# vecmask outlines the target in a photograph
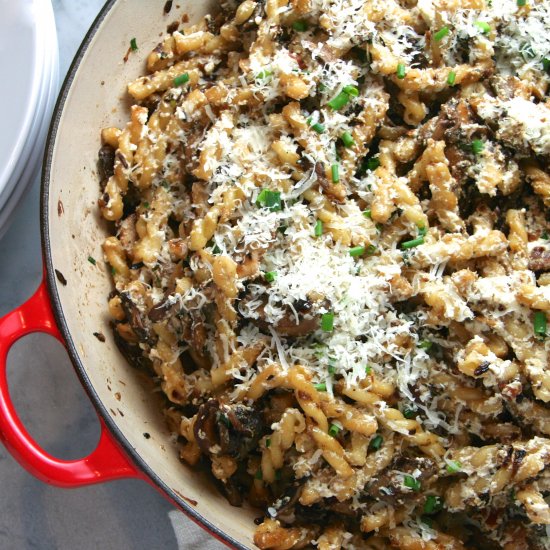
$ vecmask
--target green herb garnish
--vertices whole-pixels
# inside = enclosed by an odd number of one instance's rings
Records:
[[[350,132],[347,131],[342,134],[341,138],[343,143],[344,143],[344,146],[348,148],[354,146],[355,142]]]
[[[421,236],[411,240],[404,242],[400,245],[402,249],[408,249],[416,247],[425,243],[424,238],[425,237]]]
[[[332,312],[328,312],[323,314],[322,313],[321,322],[321,329],[325,332],[332,332],[334,327],[334,313]]]
[[[297,20],[292,23],[292,27],[295,31],[299,32],[303,32],[307,30],[308,29],[308,25],[306,21],[301,20]]]
[[[448,460],[447,463],[446,468],[447,472],[452,473],[456,473],[460,471],[462,467],[462,464],[458,461],[452,460]]]
[[[314,229],[314,234],[317,238],[318,237],[322,236],[323,232],[323,224],[322,220],[318,219],[316,222]]]
[[[179,87],[188,82],[190,78],[188,73],[183,73],[183,74],[176,76],[173,81],[174,86]]]
[[[454,71],[450,71],[448,75],[447,82],[448,85],[452,87],[453,86],[455,85],[456,79],[456,72]]]
[[[396,71],[397,78],[400,79],[404,79],[406,75],[406,69],[405,64],[401,63],[398,63]]]
[[[338,163],[334,163],[331,167],[331,172],[332,182],[335,183],[339,183],[340,179],[339,172],[339,165]]]
[[[418,492],[421,488],[421,482],[412,476],[410,475],[405,475],[403,481],[404,485],[409,488],[416,492]]]
[[[437,42],[441,41],[443,38],[447,36],[450,32],[449,27],[445,26],[438,31],[434,34],[434,40]]]
[[[328,431],[329,435],[333,436],[331,437],[336,437],[340,431],[340,427],[335,424],[331,424]]]
[[[369,444],[369,449],[374,450],[379,450],[383,442],[383,438],[381,435],[377,434],[377,435],[373,437]]]
[[[282,207],[281,204],[281,193],[278,191],[272,191],[268,189],[263,189],[260,193],[257,198],[256,203],[259,206],[267,208],[272,211],[280,211]]]
[[[545,312],[541,311],[536,311],[534,314],[534,318],[533,322],[534,332],[537,337],[542,338],[546,337],[547,331],[547,320]]]

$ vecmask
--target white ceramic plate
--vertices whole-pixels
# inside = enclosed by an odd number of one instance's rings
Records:
[[[55,25],[51,3],[45,0],[0,0],[0,68],[5,85],[0,88],[0,104],[4,106],[2,129],[0,133],[0,235],[4,232],[16,206],[38,171],[48,124],[57,89],[58,79],[57,44]]]

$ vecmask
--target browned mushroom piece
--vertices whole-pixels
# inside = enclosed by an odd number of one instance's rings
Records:
[[[240,460],[244,459],[257,444],[264,432],[264,424],[261,416],[256,409],[240,404],[221,404],[217,399],[212,399],[200,406],[194,426],[194,434],[201,451],[205,454],[209,454],[219,449],[220,453]]]
[[[295,337],[307,336],[319,328],[321,315],[313,311],[313,303],[309,300],[298,300],[293,304],[293,308],[286,306],[284,316],[275,324],[270,323],[266,320],[265,309],[267,299],[265,296],[262,303],[254,309],[257,318],[244,316],[257,326],[263,333],[270,334],[269,328],[272,327],[282,336]],[[246,304],[251,298],[246,295],[241,299],[241,304]],[[328,302],[324,301],[322,307],[328,307]],[[239,310],[242,313],[241,307]]]
[[[138,343],[134,343],[130,342],[121,336],[114,323],[111,326],[113,330],[113,334],[115,343],[120,352],[130,365],[140,370],[146,371],[150,374],[154,375],[154,373],[151,360],[145,356],[143,351]]]
[[[153,322],[160,322],[167,318],[171,313],[179,307],[178,301],[173,300],[172,296],[166,296],[162,301],[155,305],[149,310],[148,314],[148,318]]]
[[[114,173],[115,149],[109,145],[105,144],[99,149],[98,156],[97,166],[101,189],[103,190],[108,180]]]
[[[266,510],[266,515],[273,519],[277,519],[288,525],[293,524],[296,520],[295,508],[303,491],[304,485],[307,478],[303,478],[296,481],[291,485],[285,489],[284,493],[277,498]]]
[[[149,344],[154,344],[155,340],[151,328],[151,324],[146,315],[142,314],[137,305],[133,302],[129,292],[121,292],[120,295],[121,301],[121,305],[128,321],[133,330],[140,340]]]
[[[366,490],[369,495],[374,498],[392,504],[401,504],[406,500],[414,499],[419,493],[414,488],[407,486],[405,476],[411,476],[420,484],[427,482],[437,474],[437,466],[431,459],[422,457],[408,458],[410,457],[399,457],[369,484]]]
[[[215,399],[211,399],[200,406],[194,426],[194,435],[198,445],[203,453],[208,455],[218,442],[219,437],[216,428],[216,417],[219,410],[219,402]]]

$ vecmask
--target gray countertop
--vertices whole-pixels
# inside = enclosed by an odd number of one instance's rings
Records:
[[[166,500],[146,483],[135,480],[124,480],[79,489],[63,490],[43,484],[20,467],[0,443],[0,549],[72,549],[153,549],[224,548],[193,525]],[[37,334],[26,337],[16,343],[10,352],[8,363],[10,389],[21,418],[30,432],[45,449],[60,458],[75,459],[91,451],[97,442],[99,431],[97,417],[85,394],[61,345],[48,336]],[[11,227],[0,242],[0,317],[26,300],[38,286],[42,270],[39,222],[39,184],[38,177],[17,210]],[[65,74],[77,49],[89,26],[103,5],[103,0],[53,0],[59,44],[61,80]]]

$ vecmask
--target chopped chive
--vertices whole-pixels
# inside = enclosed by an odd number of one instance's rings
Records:
[[[371,171],[373,171],[377,169],[380,165],[380,160],[376,157],[372,157],[367,160],[366,164],[366,168]]]
[[[383,438],[381,435],[377,434],[370,442],[369,444],[369,448],[373,450],[379,450],[383,442]]]
[[[315,225],[314,230],[314,234],[317,238],[318,237],[322,236],[323,232],[323,224],[322,220],[318,219]]]
[[[255,474],[255,479],[258,480],[262,480],[263,478],[262,471],[260,467]]]
[[[536,311],[534,314],[534,319],[533,323],[534,329],[534,333],[540,338],[544,338],[547,333],[547,320],[545,312],[541,311]]]
[[[325,332],[332,332],[334,327],[334,313],[332,312],[327,312],[322,315],[321,320],[321,329]]]
[[[536,54],[531,44],[527,43],[524,43],[520,48],[520,52],[524,60],[527,61],[536,57]]]
[[[324,383],[323,381],[322,383],[314,384],[314,388],[318,391],[320,391],[324,392],[327,390],[325,381]]]
[[[424,244],[424,237],[420,236],[420,237],[401,243],[401,248],[404,249],[409,249]]]
[[[433,343],[431,341],[427,340],[422,340],[418,342],[418,347],[426,351],[428,351],[433,345]]]
[[[269,271],[264,274],[265,280],[270,283],[274,281],[277,276],[277,272],[275,271]]]
[[[378,232],[382,232],[384,227],[382,223],[377,223],[376,222],[375,227]]]
[[[440,41],[450,33],[449,27],[445,26],[438,31],[434,34],[434,38],[436,42]]]
[[[317,87],[320,92],[323,92],[327,90],[328,89],[326,85],[325,84],[321,82],[322,83],[319,83]]]
[[[486,22],[482,21],[475,21],[474,24],[481,30],[483,34],[488,34],[490,33],[491,29],[490,25]]]
[[[366,249],[366,254],[369,256],[371,256],[375,254],[377,250],[377,247],[371,244]]]
[[[349,252],[350,256],[354,257],[358,257],[363,255],[364,254],[366,250],[364,246],[357,246],[349,249]]]
[[[550,238],[550,237],[547,231],[545,231],[541,234],[540,238],[547,240],[549,240]]]
[[[370,375],[372,371],[372,369],[368,364],[365,368],[365,373],[368,375]]]
[[[419,225],[418,228],[418,235],[423,237],[424,236],[426,235],[428,230],[426,226],[424,225]]]
[[[368,209],[363,212],[363,216],[369,219],[373,218],[372,217],[372,213],[370,209]]]
[[[331,165],[331,170],[332,182],[335,183],[339,183],[340,179],[339,172],[339,165],[340,164],[336,163]]]
[[[150,207],[149,201],[148,203],[146,200],[143,204],[143,206],[145,209],[149,209]]]
[[[258,80],[265,80],[267,79],[273,75],[273,71],[268,69],[264,69],[258,73],[255,78]]]
[[[472,152],[476,155],[480,154],[483,151],[484,147],[484,143],[481,139],[476,139],[472,141],[471,146]]]
[[[263,189],[260,193],[257,198],[256,203],[259,206],[265,207],[272,211],[277,211],[281,210],[281,193],[277,191],[272,191],[267,189]]]
[[[543,70],[548,73],[550,73],[550,58],[543,58],[542,61]]]
[[[190,78],[188,73],[183,73],[183,74],[176,76],[173,81],[173,85],[177,87],[187,83],[188,82]]]
[[[455,85],[456,79],[456,72],[454,71],[450,71],[448,75],[447,82],[448,85],[452,87],[453,86]]]
[[[405,486],[411,489],[416,492],[418,492],[421,488],[421,482],[412,476],[410,475],[405,475],[403,481]]]
[[[88,256],[88,258],[87,258],[90,263],[95,266],[96,265],[96,261],[92,256]]]
[[[359,95],[359,91],[358,88],[352,85],[348,85],[343,87],[343,92],[349,95],[349,96],[356,97]]]
[[[136,38],[132,38],[130,42],[130,47],[132,51],[137,51],[138,49]]]
[[[517,0],[517,5],[518,7],[522,7],[526,5],[526,0]]]
[[[433,514],[431,513],[437,512],[442,509],[443,505],[443,501],[440,497],[432,495],[428,495],[426,499],[423,509],[424,513],[429,514]]]
[[[340,430],[340,428],[339,426],[335,424],[331,424],[328,431],[329,435],[333,436],[331,437],[336,437],[338,434]]]
[[[271,443],[271,439],[269,438],[268,437],[265,441],[265,447],[268,448],[270,447]]]
[[[117,273],[115,267],[111,266],[110,267],[111,274],[114,276]]]
[[[412,408],[405,408],[402,413],[403,415],[406,419],[410,419],[415,418],[417,414],[417,410]]]
[[[396,71],[397,78],[400,79],[404,79],[406,74],[406,69],[405,64],[401,63],[398,63]]]
[[[325,128],[323,124],[320,123],[316,123],[311,126],[311,127],[313,130],[319,134],[321,134],[325,132]]]
[[[347,131],[342,134],[341,138],[343,143],[344,143],[344,146],[348,148],[354,146],[355,142],[350,132]]]
[[[336,96],[327,103],[329,107],[334,110],[338,110],[344,107],[350,100],[350,95],[343,91]]]
[[[433,527],[433,519],[427,516],[421,516],[420,521],[422,523],[428,527],[431,528]]]
[[[447,472],[452,473],[456,473],[460,471],[462,467],[462,465],[459,461],[449,460],[445,462],[447,462],[446,468]]]
[[[299,32],[303,32],[307,30],[308,26],[307,22],[302,20],[297,20],[292,23],[292,27],[295,31]]]
[[[336,370],[334,366],[333,365],[329,365],[327,370],[328,370],[329,375],[333,376],[336,372]]]

